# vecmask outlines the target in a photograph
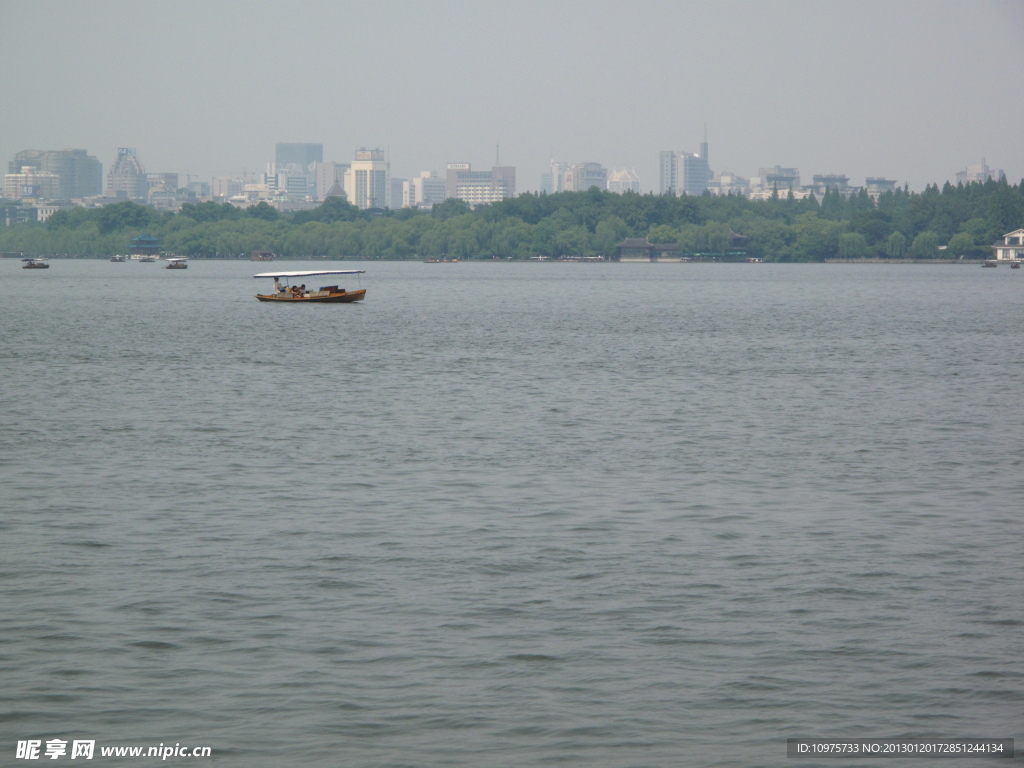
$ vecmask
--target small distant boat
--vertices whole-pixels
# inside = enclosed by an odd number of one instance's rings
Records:
[[[125,263],[127,260],[125,256],[121,255],[115,255],[110,258],[110,262]]]
[[[258,262],[269,262],[274,260],[274,254],[269,251],[253,251],[250,257],[251,261]]]
[[[50,266],[47,258],[25,258],[21,260],[25,262],[22,268],[25,269],[48,269]]]
[[[982,263],[982,268],[995,268],[998,266],[998,262],[994,260],[988,260]]]
[[[166,258],[167,264],[166,269],[188,269],[188,259],[182,257]]]
[[[349,291],[336,285],[332,286],[324,286],[315,291],[305,290],[303,286],[290,286],[290,280],[300,278],[324,275],[357,275],[365,273],[365,270],[319,270],[315,271],[274,272],[255,274],[254,278],[274,278],[274,292],[267,294],[257,294],[256,298],[263,302],[311,303],[350,303],[364,300],[366,289]]]
[[[1010,268],[1013,269],[1020,269],[1021,267],[1020,262],[1016,261],[1015,261],[1010,264]]]
[[[158,261],[158,257],[150,255],[140,255],[136,257],[133,256],[133,260],[134,260],[140,263],[154,263]]]

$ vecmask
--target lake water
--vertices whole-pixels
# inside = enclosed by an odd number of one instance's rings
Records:
[[[43,272],[0,261],[6,286],[0,305],[0,764],[13,765],[18,740],[93,739],[99,745],[200,745],[212,747],[215,765],[380,768],[772,766],[787,764],[786,738],[1009,737],[1024,738],[1024,271],[935,265],[328,263],[366,269],[362,305],[287,306],[255,302],[257,271],[319,268],[325,263],[193,261],[185,272],[150,264],[56,260]],[[885,766],[888,760],[796,760],[795,766]],[[154,760],[100,759],[96,765],[152,765]]]

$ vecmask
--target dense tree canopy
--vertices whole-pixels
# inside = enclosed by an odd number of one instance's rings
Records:
[[[246,209],[210,202],[184,204],[176,214],[125,201],[97,209],[76,208],[56,212],[45,224],[27,223],[0,229],[0,251],[102,257],[128,251],[130,240],[144,230],[162,239],[165,251],[195,257],[239,257],[255,250],[268,250],[290,258],[406,259],[447,256],[454,258],[524,258],[534,255],[615,255],[615,245],[628,237],[673,244],[685,253],[720,254],[732,248],[734,234],[742,235],[746,254],[770,261],[819,261],[832,258],[933,258],[940,255],[961,258],[987,258],[992,243],[1004,233],[1024,226],[1024,184],[989,181],[982,184],[929,186],[919,194],[900,188],[872,200],[865,191],[846,197],[830,191],[819,201],[812,196],[802,200],[781,194],[760,202],[740,196],[683,196],[606,192],[595,189],[549,195],[530,193],[473,209],[460,200],[446,200],[428,213],[414,210],[362,211],[340,198],[330,198],[313,210],[285,214],[264,203]]]

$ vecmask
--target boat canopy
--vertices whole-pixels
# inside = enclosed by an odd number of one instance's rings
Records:
[[[316,271],[302,271],[272,272],[262,273],[254,275],[255,278],[282,278],[302,277],[322,275],[336,275],[359,274],[365,273],[365,270],[318,270]]]

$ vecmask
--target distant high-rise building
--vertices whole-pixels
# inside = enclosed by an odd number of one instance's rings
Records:
[[[830,174],[816,174],[812,176],[812,184],[807,191],[813,192],[818,198],[823,197],[826,191],[836,192],[845,197],[854,191],[849,184],[849,178],[845,175],[832,173]]]
[[[437,176],[431,171],[423,171],[416,178],[403,182],[402,197],[402,207],[410,207],[429,208],[438,203],[443,202],[446,198],[446,184],[445,179]]]
[[[593,187],[603,190],[607,189],[608,174],[607,169],[599,163],[591,162],[570,164],[564,178],[564,191],[585,191]]]
[[[515,168],[510,166],[495,166],[489,171],[473,171],[470,163],[448,163],[446,170],[446,197],[460,199],[472,205],[491,203],[515,196]]]
[[[65,199],[88,197],[101,194],[103,181],[102,165],[96,157],[89,155],[85,149],[67,149],[63,150],[26,150],[19,152],[9,164],[8,169],[10,173],[18,173],[25,167],[32,167],[38,171],[55,174],[59,180],[59,186],[55,196]]]
[[[286,170],[290,173],[310,177],[313,172],[313,164],[323,162],[323,145],[312,143],[276,143],[275,164],[278,169]]]
[[[402,178],[390,177],[390,188],[389,207],[394,208],[398,208],[405,207],[403,203],[404,193],[405,188],[409,180]]]
[[[292,198],[303,198],[312,193],[315,197],[316,165],[323,162],[323,145],[314,143],[276,143],[274,167],[278,173],[286,173],[287,177],[283,179],[283,187]]]
[[[148,186],[151,188],[159,186],[171,191],[176,191],[179,187],[179,174],[175,173],[148,173],[147,178]]]
[[[745,196],[749,196],[750,192],[750,180],[737,174],[726,171],[718,175],[709,184],[709,190],[712,194],[717,195],[739,194]]]
[[[763,188],[768,190],[777,189],[782,193],[791,189],[795,190],[800,187],[800,174],[798,168],[785,168],[776,166],[771,168],[759,168],[756,180],[751,179],[751,185]]]
[[[541,187],[541,191],[547,194],[553,194],[565,191],[565,177],[571,165],[567,162],[551,160],[550,162],[549,171],[542,174]]]
[[[211,194],[211,186],[209,182],[197,181],[188,181],[186,187],[190,195],[191,196],[204,200],[210,198]]]
[[[44,150],[22,150],[16,154],[13,160],[9,161],[7,173],[19,173],[25,168],[29,167],[38,170],[43,170],[44,162],[44,157],[48,151]]]
[[[608,190],[615,193],[633,192],[640,193],[640,181],[638,176],[634,170],[630,171],[624,170],[614,170],[608,181]]]
[[[223,202],[230,198],[239,196],[243,193],[246,179],[239,177],[213,177],[211,181],[211,196],[216,200]]]
[[[139,160],[135,148],[118,148],[118,159],[111,168],[108,174],[107,194],[113,197],[118,197],[136,200],[146,200],[148,193],[148,183],[146,171]]]
[[[898,182],[895,180],[890,180],[878,177],[866,177],[866,188],[867,194],[876,202],[878,197],[886,192],[892,192],[897,188]]]
[[[30,165],[21,168],[20,172],[5,174],[3,197],[16,200],[29,198],[39,200],[60,198],[60,179],[56,174],[46,171],[42,171]]]
[[[1004,171],[999,169],[992,169],[988,167],[986,162],[983,158],[981,164],[968,165],[965,170],[956,173],[956,182],[965,184],[977,182],[982,183],[991,179],[997,181],[1005,177]]]
[[[325,200],[333,190],[340,193],[333,196],[344,197],[344,174],[350,168],[350,164],[328,161],[326,162],[315,162],[314,167],[314,197],[318,200]]]
[[[699,154],[680,152],[669,150],[661,151],[659,155],[660,179],[660,193],[699,195],[706,191],[713,177],[709,164],[708,145],[706,138],[701,144]]]
[[[390,175],[389,164],[385,159],[383,150],[377,149],[367,149],[363,148],[356,151],[355,158],[350,167],[345,173],[345,190],[349,202],[363,210],[373,208],[390,208]]]

